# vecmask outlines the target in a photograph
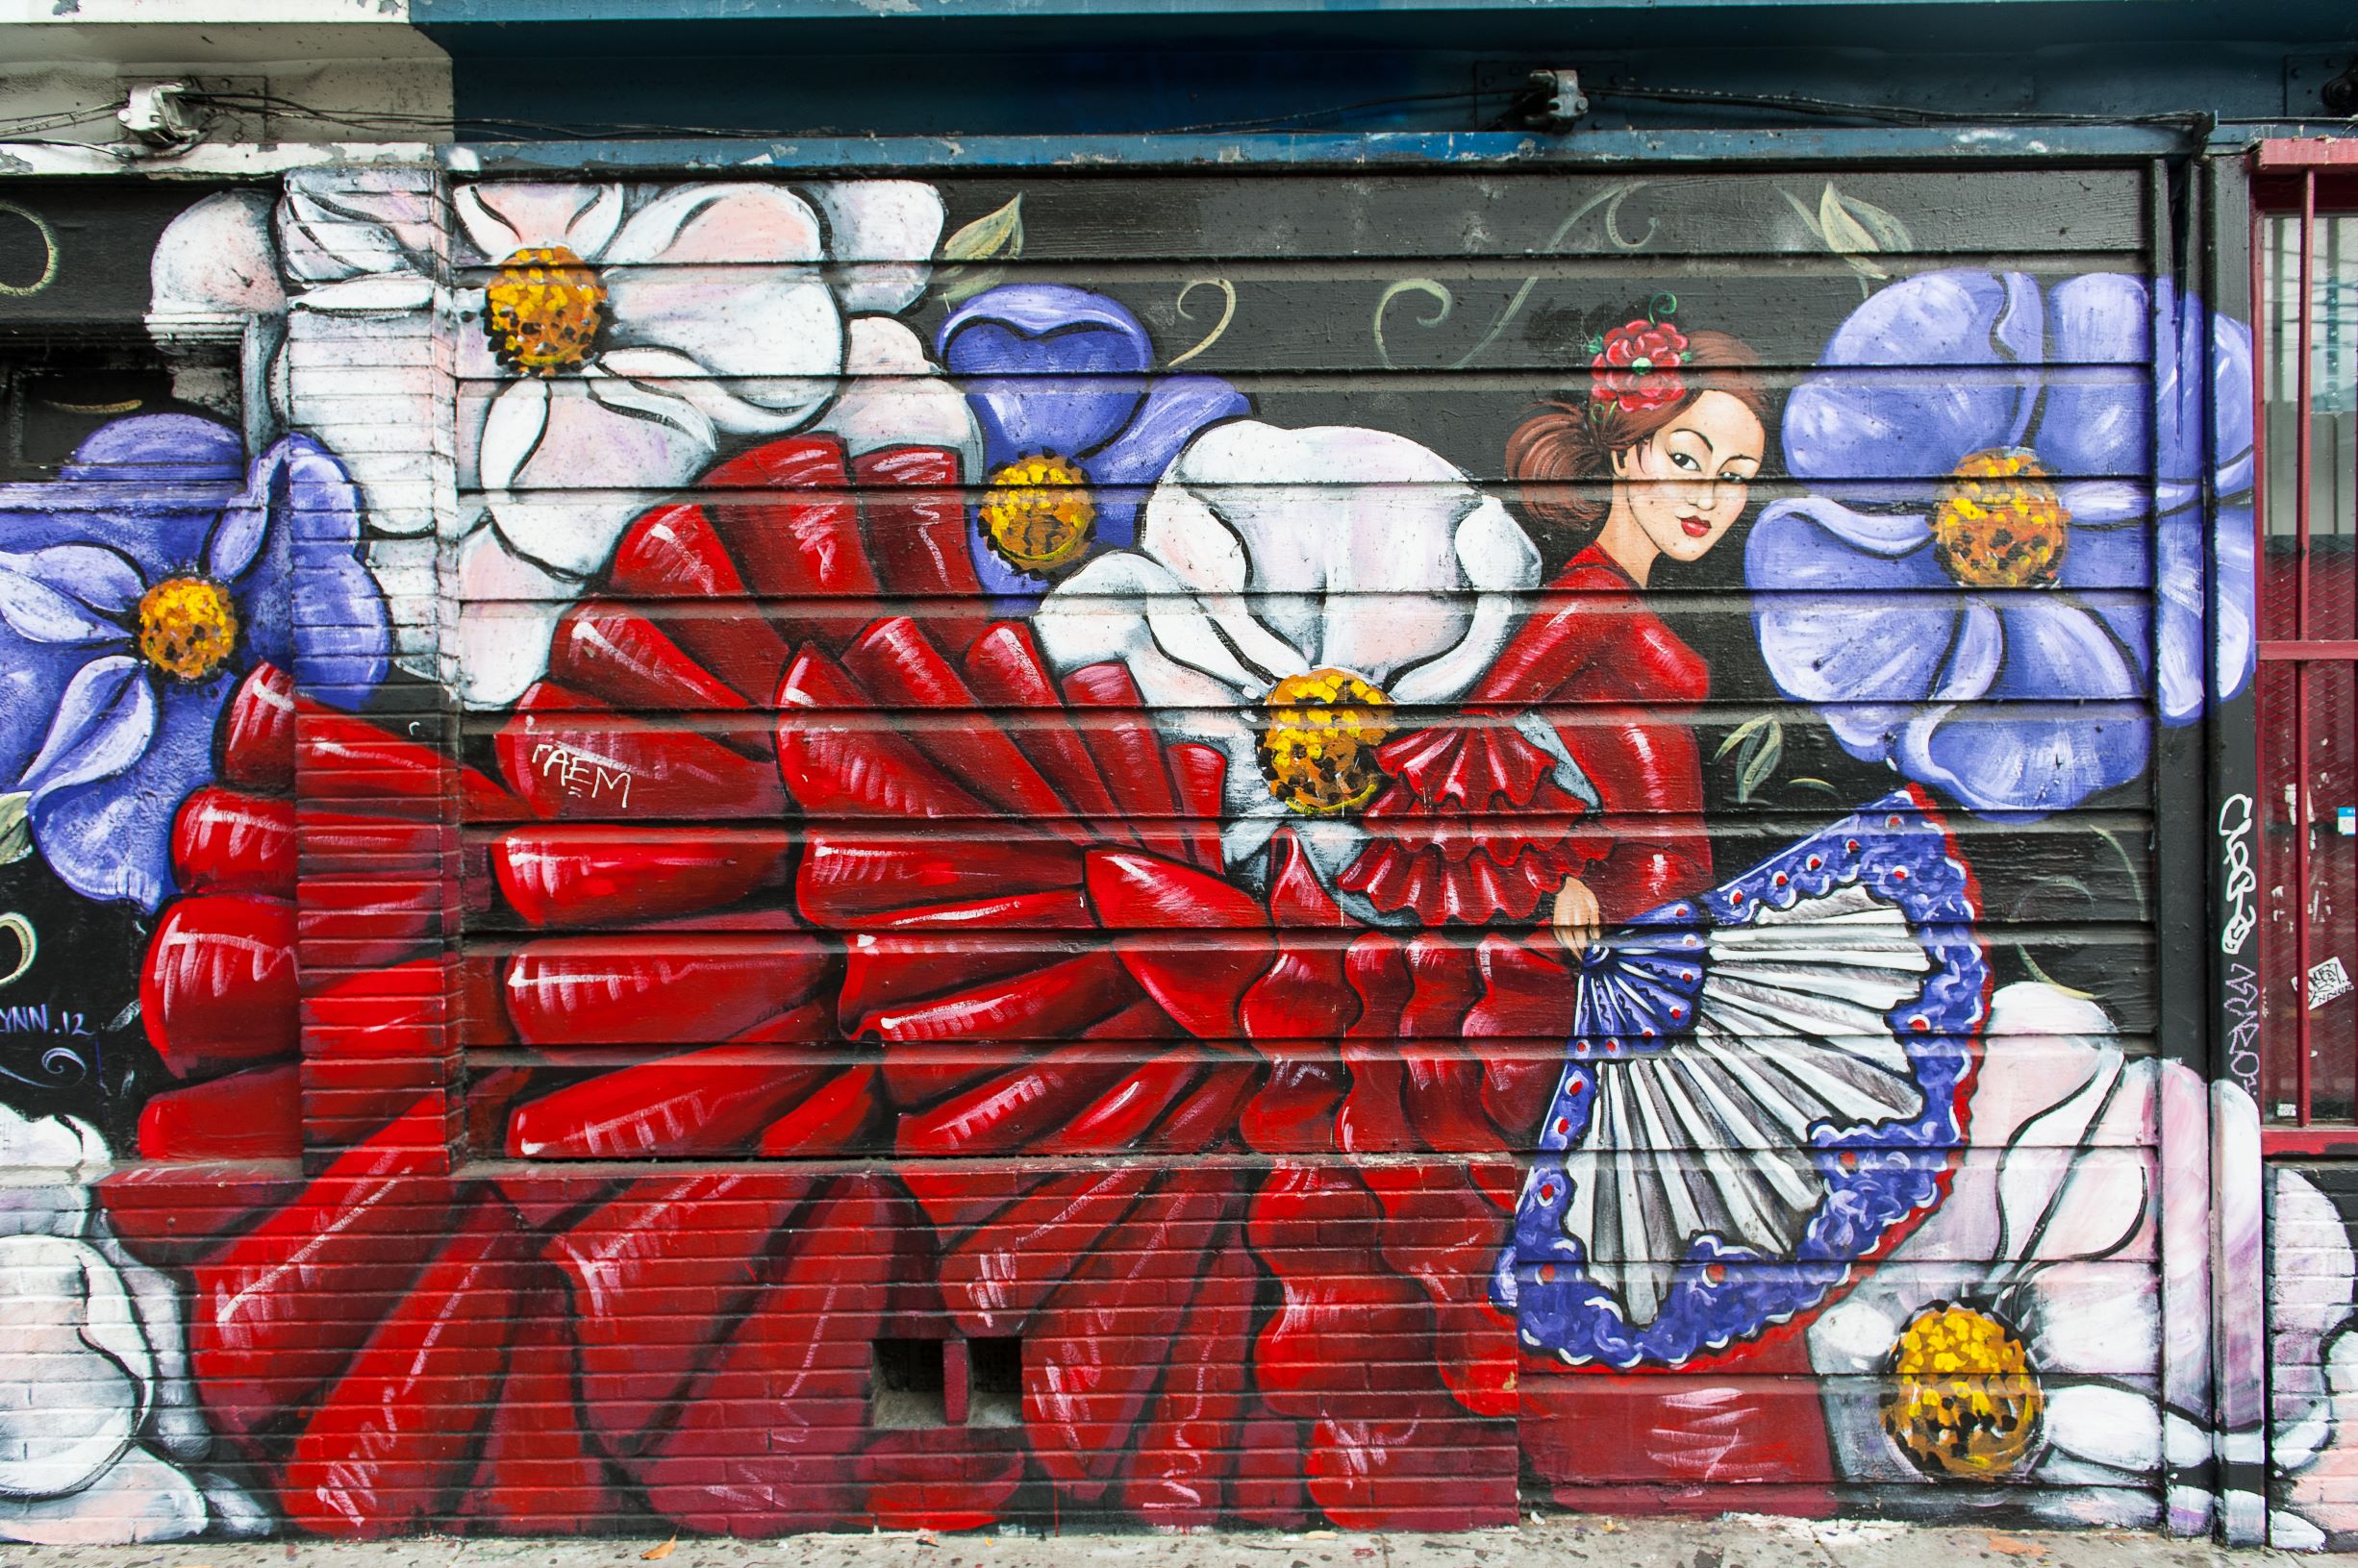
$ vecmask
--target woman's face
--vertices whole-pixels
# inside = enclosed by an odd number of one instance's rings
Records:
[[[1738,399],[1723,391],[1705,390],[1667,425],[1643,440],[1612,458],[1614,476],[1625,485],[1628,507],[1647,538],[1664,555],[1686,563],[1695,561],[1712,550],[1742,514],[1764,458],[1766,433],[1759,419]]]

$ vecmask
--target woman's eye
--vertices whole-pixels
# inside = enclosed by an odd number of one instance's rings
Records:
[[[1693,457],[1683,453],[1673,453],[1670,460],[1680,467],[1692,471],[1699,471],[1699,465]]]

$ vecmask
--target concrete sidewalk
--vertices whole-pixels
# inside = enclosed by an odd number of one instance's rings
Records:
[[[1178,1536],[1077,1534],[1047,1538],[1002,1535],[810,1535],[768,1541],[529,1540],[420,1537],[384,1544],[191,1542],[135,1548],[0,1547],[0,1565],[52,1568],[638,1568],[642,1560],[673,1568],[2198,1568],[2300,1564],[2316,1558],[2267,1550],[2225,1551],[2206,1544],[2124,1532],[2054,1532],[1967,1528],[1925,1528],[1877,1522],[1824,1523],[1740,1516],[1714,1519],[1612,1519],[1583,1515],[1462,1534],[1359,1535],[1330,1531]]]

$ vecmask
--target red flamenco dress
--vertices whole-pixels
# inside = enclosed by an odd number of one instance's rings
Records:
[[[1343,1144],[1372,1154],[1408,1135],[1437,1150],[1528,1151],[1560,1069],[1580,970],[1547,928],[1555,892],[1571,877],[1589,885],[1608,928],[1706,889],[1714,879],[1697,743],[1686,716],[1709,695],[1709,666],[1646,606],[1637,584],[1598,546],[1579,551],[1549,586],[1546,599],[1466,696],[1463,717],[1392,739],[1376,756],[1389,781],[1362,818],[1373,840],[1338,881],[1386,914],[1413,913],[1427,930],[1405,942],[1373,933],[1359,939],[1352,959],[1401,1000],[1396,1026],[1404,1053],[1459,1039],[1491,1072],[1487,1123],[1460,1116],[1444,1131],[1420,1120],[1369,1132],[1346,1118]],[[1817,1514],[1830,1510],[1831,1461],[1798,1334],[1776,1334],[1678,1365],[1570,1374],[1547,1357],[1523,1356],[1514,1406],[1524,1458],[1563,1502],[1601,1511],[1738,1506],[1718,1485],[1743,1482],[1743,1506]],[[1457,1270],[1483,1262],[1505,1241],[1518,1192],[1476,1181],[1484,1204],[1453,1193],[1465,1247]],[[1476,1340],[1499,1309],[1480,1297],[1439,1307]],[[1395,1230],[1425,1219],[1433,1197],[1419,1193],[1420,1206],[1387,1204]],[[1443,1272],[1426,1257],[1418,1275],[1437,1284]]]

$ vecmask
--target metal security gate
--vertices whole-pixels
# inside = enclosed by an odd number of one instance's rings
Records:
[[[2262,476],[2259,677],[2260,787],[2266,921],[2261,950],[2268,1004],[2266,1112],[2271,1122],[2301,1127],[2347,1124],[2358,1118],[2358,1001],[2350,997],[2358,956],[2358,754],[2353,754],[2358,642],[2358,230],[2349,175],[2312,165],[2277,173],[2260,183],[2253,258],[2263,340],[2254,366],[2263,416],[2256,433]]]

